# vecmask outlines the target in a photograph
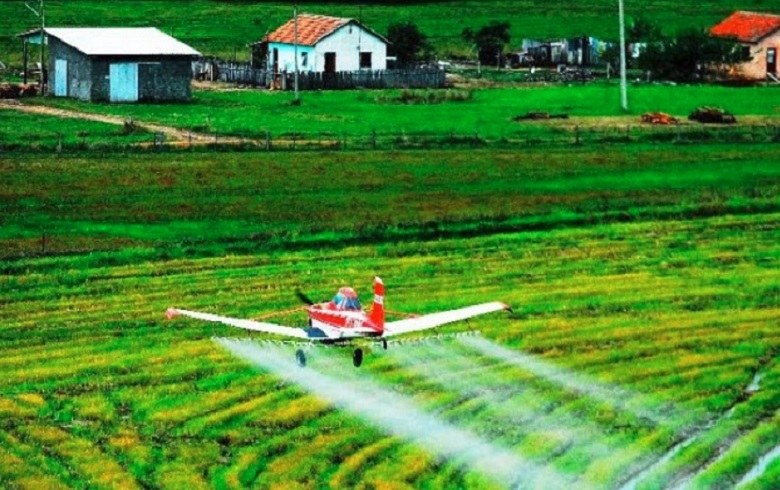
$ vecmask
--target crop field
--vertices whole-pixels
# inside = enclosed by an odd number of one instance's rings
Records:
[[[777,210],[779,172],[776,145],[664,145],[505,151],[447,151],[314,153],[197,153],[94,156],[38,156],[12,155],[0,160],[0,257],[14,258],[26,255],[118,250],[131,261],[149,254],[247,253],[259,248],[360,243],[370,240],[400,240],[521,229],[547,229],[601,221],[630,220]]]
[[[0,156],[0,250],[0,488],[52,488],[500,488],[516,486],[594,488],[776,488],[780,482],[777,442],[780,437],[780,276],[780,171],[774,146],[660,146],[515,152],[453,152],[65,156],[56,158],[16,155]],[[346,283],[366,294],[374,274],[385,278],[389,310],[424,313],[491,300],[507,301],[515,310],[440,329],[444,333],[480,330],[481,335],[392,344],[388,350],[372,349],[360,371],[352,368],[348,349],[313,347],[307,369],[294,365],[293,346],[264,343],[269,338],[192,320],[163,320],[169,305],[251,319],[296,306],[295,289],[321,300]],[[302,325],[303,312],[287,312],[274,321]],[[49,238],[45,250],[39,241],[42,230]]]
[[[86,112],[129,117],[141,121],[165,124],[183,129],[263,139],[268,131],[275,135],[298,133],[309,134],[324,133],[340,137],[345,134],[369,136],[373,131],[382,134],[424,133],[445,135],[451,132],[497,138],[550,132],[556,128],[538,123],[517,123],[513,118],[531,111],[568,114],[583,119],[582,125],[596,124],[620,126],[640,124],[637,115],[650,111],[663,111],[685,119],[697,106],[720,105],[748,124],[777,124],[780,119],[780,100],[777,87],[749,87],[638,85],[630,89],[631,117],[621,117],[617,82],[583,85],[533,87],[458,91],[463,97],[444,98],[440,103],[402,104],[397,90],[323,91],[303,93],[303,106],[291,106],[291,94],[265,91],[195,91],[192,103],[183,105],[163,104],[122,105],[112,104],[94,104],[62,99],[29,99],[29,103],[40,104]],[[592,116],[615,119],[596,123]]]
[[[357,18],[384,35],[390,22],[408,20],[415,21],[443,55],[450,53],[468,54],[469,48],[460,36],[464,27],[478,28],[492,21],[509,21],[512,26],[512,37],[515,45],[524,37],[573,36],[587,34],[610,39],[617,39],[617,5],[614,1],[596,0],[585,5],[580,2],[566,1],[558,5],[556,13],[551,11],[548,3],[537,0],[457,0],[440,2],[348,1],[323,2],[315,1],[300,2],[302,11],[313,13]],[[292,16],[292,4],[278,1],[192,0],[124,0],[109,7],[101,0],[47,0],[47,21],[50,26],[145,26],[152,24],[174,35],[207,55],[248,59],[247,45],[261,39],[265,33],[277,27]],[[682,3],[669,0],[626,0],[626,12],[630,18],[643,17],[651,19],[671,33],[683,27],[705,28],[713,25],[736,9],[771,11],[771,6],[760,0],[709,0]],[[37,20],[21,0],[0,1],[0,61],[20,63],[22,47],[14,36],[37,25]]]

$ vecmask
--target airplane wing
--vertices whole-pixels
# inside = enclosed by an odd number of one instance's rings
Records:
[[[206,321],[222,323],[228,325],[248,330],[263,332],[301,339],[311,339],[305,330],[298,328],[287,327],[269,323],[259,322],[251,320],[226,317],[211,314],[171,308],[166,311],[166,317],[170,319],[176,316],[181,315]]]
[[[383,337],[388,337],[434,328],[438,326],[467,319],[477,316],[493,312],[510,309],[508,305],[500,302],[492,302],[467,307],[459,309],[435,313],[413,318],[385,323]]]

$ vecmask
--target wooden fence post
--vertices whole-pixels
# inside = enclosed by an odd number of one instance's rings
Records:
[[[268,151],[270,151],[271,147],[271,135],[270,131],[267,130],[265,133],[265,149]]]

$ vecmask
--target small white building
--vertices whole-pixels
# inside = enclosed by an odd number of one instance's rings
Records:
[[[295,54],[297,49],[298,57],[298,71],[303,72],[321,72],[325,73],[346,72],[365,70],[385,70],[387,66],[387,39],[353,19],[307,14],[299,14],[297,20],[297,35],[295,19],[292,19],[268,35],[261,41],[255,44],[254,57],[256,62],[262,63],[275,74],[282,72],[292,73],[295,69]]]

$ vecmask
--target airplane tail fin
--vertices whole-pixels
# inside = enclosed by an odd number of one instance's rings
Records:
[[[385,319],[384,298],[385,290],[383,282],[381,278],[375,276],[374,289],[374,300],[370,316],[370,318],[375,325],[382,331],[384,330]]]

